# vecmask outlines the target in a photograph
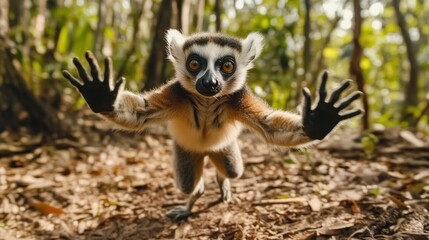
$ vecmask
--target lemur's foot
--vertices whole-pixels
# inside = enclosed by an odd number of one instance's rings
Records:
[[[168,211],[166,215],[170,218],[175,221],[177,221],[185,219],[191,215],[193,213],[187,208],[189,207],[183,206],[178,206]]]
[[[232,194],[230,182],[228,179],[224,179],[222,183],[221,184],[220,188],[221,192],[221,200],[226,203],[228,203],[232,201]]]

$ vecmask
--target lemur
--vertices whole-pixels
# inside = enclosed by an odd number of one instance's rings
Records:
[[[272,109],[268,104],[253,94],[246,84],[247,71],[252,68],[254,60],[260,55],[263,45],[263,37],[257,33],[251,33],[244,39],[218,33],[199,33],[188,36],[182,35],[178,30],[169,29],[166,35],[168,59],[174,64],[175,78],[159,88],[143,93],[134,93],[124,89],[125,77],[112,82],[112,63],[109,57],[105,59],[104,78],[100,78],[100,70],[93,53],[87,51],[85,55],[90,67],[90,77],[77,57],[72,59],[80,77],[80,81],[65,70],[63,74],[82,95],[93,112],[97,113],[124,129],[139,131],[152,124],[166,122],[171,136],[174,141],[173,162],[176,183],[179,189],[190,196],[186,205],[176,207],[168,212],[167,216],[175,220],[183,219],[189,216],[195,201],[204,193],[203,173],[204,159],[208,159],[215,165],[217,180],[221,194],[221,200],[231,202],[231,192],[230,179],[238,179],[243,174],[243,163],[237,139],[243,127],[247,127],[257,133],[269,144],[291,147],[299,146],[315,140],[322,140],[341,121],[360,115],[363,110],[357,109],[341,114],[339,113],[360,97],[361,92],[355,91],[340,102],[340,96],[351,84],[351,80],[346,80],[327,98],[326,83],[329,75],[325,71],[321,76],[321,81],[318,92],[318,100],[313,108],[310,92],[307,88],[302,89],[304,101],[301,115],[290,112]]]

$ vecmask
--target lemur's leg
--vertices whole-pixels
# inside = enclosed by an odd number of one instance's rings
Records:
[[[221,197],[224,202],[231,202],[231,188],[229,179],[234,179],[239,178],[242,174],[244,169],[241,155],[239,147],[237,141],[235,141],[225,148],[220,151],[209,153],[209,157],[215,166],[217,170],[217,179],[221,193]]]
[[[190,198],[185,206],[178,206],[174,208],[167,213],[167,216],[175,220],[180,220],[188,217],[191,213],[192,208],[196,200],[203,194],[204,190],[204,184],[202,176],[204,163],[204,154],[191,152],[184,149],[176,144],[175,143],[174,149],[174,153],[173,166],[175,171],[175,175],[176,183],[179,189],[186,194],[190,194]]]

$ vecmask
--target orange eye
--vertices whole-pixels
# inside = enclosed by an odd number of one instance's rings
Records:
[[[234,64],[232,62],[228,61],[227,61],[223,63],[222,66],[222,70],[224,73],[231,74],[233,72],[234,68]]]
[[[197,71],[200,70],[201,66],[199,62],[196,60],[191,60],[188,64],[189,69],[193,71]]]

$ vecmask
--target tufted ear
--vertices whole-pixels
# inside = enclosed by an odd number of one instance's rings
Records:
[[[253,62],[260,54],[262,50],[263,46],[263,37],[260,33],[253,32],[248,35],[244,40],[242,40],[244,59],[247,63],[248,64]]]
[[[173,29],[169,29],[166,34],[165,38],[167,43],[167,57],[173,62],[177,61],[177,60],[182,52],[182,48],[184,43],[186,39],[184,35],[183,35],[177,30]]]

